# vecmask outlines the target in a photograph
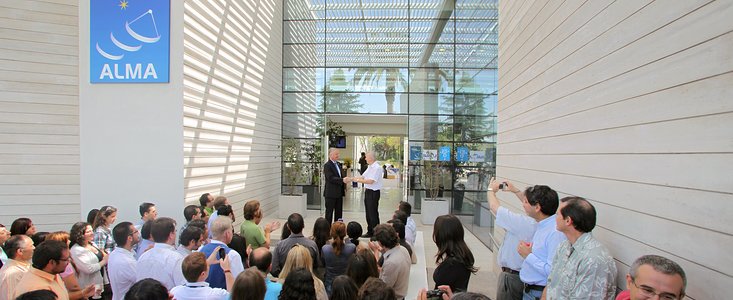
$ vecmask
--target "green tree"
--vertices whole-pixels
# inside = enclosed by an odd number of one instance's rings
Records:
[[[360,103],[359,99],[359,95],[354,94],[349,88],[349,84],[346,80],[344,72],[342,69],[336,69],[326,85],[323,89],[321,95],[321,99],[325,104],[325,111],[329,112],[350,113],[356,113],[363,107],[363,103]]]

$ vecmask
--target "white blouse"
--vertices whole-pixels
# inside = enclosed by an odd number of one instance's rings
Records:
[[[100,270],[102,266],[99,261],[96,254],[85,248],[77,244],[70,249],[72,258],[76,266],[79,286],[83,289],[91,284],[103,284],[103,278]]]

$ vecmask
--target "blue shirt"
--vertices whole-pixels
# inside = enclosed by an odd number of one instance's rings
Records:
[[[267,278],[265,278],[266,286],[266,292],[264,300],[278,300],[279,295],[282,289],[282,284],[278,282],[274,282]]]
[[[506,231],[503,242],[499,250],[497,261],[500,267],[506,267],[518,271],[520,270],[524,260],[517,250],[520,241],[530,241],[535,232],[537,222],[529,216],[513,212],[504,207],[500,206],[497,211],[495,224],[505,229]]]
[[[555,214],[537,223],[537,228],[532,240],[532,252],[525,258],[520,271],[520,278],[524,283],[528,284],[546,286],[548,278],[550,274],[552,265],[552,260],[560,243],[567,239],[564,234],[556,230]]]
[[[218,211],[214,211],[212,215],[210,216],[207,224],[207,228],[210,229],[212,225],[214,220],[218,217]],[[208,234],[208,238],[210,239],[214,238],[213,237],[211,230],[209,230]]]

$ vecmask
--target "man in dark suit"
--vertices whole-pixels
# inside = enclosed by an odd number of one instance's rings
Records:
[[[343,206],[343,198],[345,194],[345,183],[350,182],[350,178],[345,176],[342,173],[341,166],[337,161],[339,157],[339,150],[332,147],[329,151],[329,161],[325,162],[323,172],[325,180],[324,189],[324,194],[326,210],[326,214],[325,218],[331,223],[335,220],[342,218]]]

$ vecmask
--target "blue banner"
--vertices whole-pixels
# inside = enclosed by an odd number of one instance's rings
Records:
[[[169,83],[170,23],[170,0],[90,0],[90,83]]]
[[[450,161],[451,147],[449,146],[442,146],[439,148],[438,159],[440,161]]]
[[[457,147],[456,150],[456,160],[460,162],[465,162],[469,161],[469,149],[466,147]]]
[[[410,146],[410,160],[422,160],[422,147],[420,146]]]

